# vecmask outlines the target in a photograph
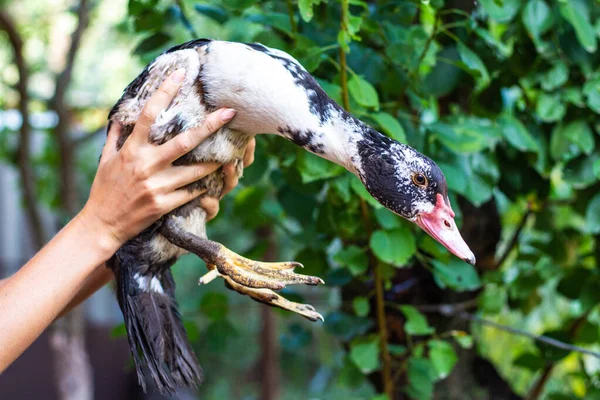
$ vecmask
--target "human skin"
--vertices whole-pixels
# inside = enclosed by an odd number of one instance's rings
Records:
[[[115,150],[121,127],[115,123],[109,131],[88,200],[82,210],[20,270],[8,279],[0,280],[0,373],[6,369],[52,322],[72,309],[113,278],[111,271],[105,267],[105,262],[128,240],[134,237],[165,214],[199,196],[202,192],[179,189],[215,171],[221,165],[214,163],[202,163],[184,166],[173,166],[172,162],[191,150],[233,118],[235,111],[231,109],[220,109],[207,116],[203,126],[184,132],[159,147],[148,142],[150,128],[161,111],[167,107],[178,91],[185,74],[184,70],[178,70],[165,80],[146,105],[133,131],[120,150]],[[225,180],[224,195],[238,184],[234,165],[224,165]],[[219,199],[203,198],[200,204],[207,211],[207,220],[214,218],[219,209]],[[248,145],[244,159],[245,167],[253,162],[255,140]]]

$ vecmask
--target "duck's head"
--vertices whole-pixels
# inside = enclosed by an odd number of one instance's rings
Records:
[[[364,140],[357,143],[360,166],[358,175],[371,195],[389,210],[415,223],[454,254],[470,264],[475,264],[475,256],[463,239],[454,220],[455,214],[451,207],[448,195],[448,188],[444,174],[434,161],[408,146],[385,137],[378,140]]]

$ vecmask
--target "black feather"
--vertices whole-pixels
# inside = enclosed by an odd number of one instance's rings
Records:
[[[174,261],[149,268],[131,263],[136,261],[123,252],[112,258],[109,265],[115,273],[117,288],[117,298],[122,311],[139,382],[145,392],[146,390],[144,367],[147,368],[159,391],[164,394],[174,394],[177,387],[196,387],[202,382],[203,376],[194,352],[189,343],[174,294],[176,288],[169,268]],[[158,278],[162,288],[162,292],[154,290],[142,290],[134,278],[136,271],[148,271],[147,279]]]

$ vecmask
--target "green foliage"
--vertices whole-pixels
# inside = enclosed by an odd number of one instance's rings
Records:
[[[600,230],[600,156],[597,117],[600,112],[600,73],[597,50],[600,11],[592,0],[560,1],[534,0],[483,0],[464,9],[451,9],[446,1],[381,1],[374,4],[358,1],[297,0],[289,2],[232,0],[197,2],[189,0],[190,20],[201,35],[248,42],[256,41],[291,53],[311,72],[331,97],[340,103],[346,98],[353,113],[385,134],[423,152],[439,163],[446,176],[457,219],[477,223],[470,214],[462,215],[458,199],[477,207],[488,204],[500,214],[501,230],[497,256],[503,253],[521,218],[529,209],[533,213],[501,269],[481,275],[481,271],[449,255],[445,249],[379,205],[357,179],[337,166],[270,136],[259,141],[257,164],[246,172],[248,186],[234,192],[233,208],[225,198],[224,219],[240,221],[245,229],[274,225],[280,249],[307,264],[307,272],[323,275],[329,285],[341,289],[344,301],[327,315],[323,330],[333,338],[347,343],[347,351],[340,350],[338,370],[340,385],[353,388],[365,382],[363,374],[374,374],[383,369],[380,336],[376,332],[377,299],[367,289],[377,267],[387,290],[403,283],[401,279],[424,267],[440,293],[461,292],[473,298],[477,294],[477,311],[491,318],[508,313],[519,316],[524,328],[573,342],[566,329],[573,313],[557,311],[559,298],[570,304],[571,310],[596,310],[598,278],[596,240]],[[511,352],[496,351],[495,336],[487,330],[472,332],[446,331],[411,305],[393,306],[388,301],[387,317],[395,310],[404,321],[403,332],[412,338],[408,343],[386,343],[391,357],[403,360],[404,390],[413,399],[433,398],[435,384],[451,373],[458,359],[454,345],[471,350],[475,341],[483,356],[491,360],[518,393],[524,394],[528,388],[521,371],[537,371],[549,362],[562,363],[567,354],[511,337],[504,339]],[[132,28],[147,35],[137,49],[150,55],[170,37],[179,39],[185,30],[184,18],[162,3],[150,8],[150,2],[131,1]],[[200,302],[213,324],[227,320],[232,307],[217,296]],[[283,335],[285,346],[304,346],[310,338],[297,327]],[[572,363],[558,368],[556,389],[577,367]],[[490,247],[484,230],[479,237],[469,237],[472,248]],[[493,249],[484,254],[487,269],[494,254]],[[208,300],[224,317],[209,313]],[[547,315],[543,327],[532,315]],[[346,52],[347,65],[340,63],[339,50]],[[582,338],[599,327],[595,321]],[[163,17],[159,23],[151,23],[157,14]],[[583,388],[593,385],[583,376]]]
[[[452,9],[449,1],[271,0],[184,0],[180,2],[152,0],[128,0],[128,19],[118,27],[142,62],[149,61],[167,47],[199,36],[260,43],[284,50],[299,60],[338,103],[347,98],[352,113],[391,138],[407,143],[436,161],[446,175],[453,209],[471,233],[469,242],[484,267],[473,267],[455,258],[430,238],[376,203],[358,179],[342,168],[275,137],[260,137],[254,166],[247,170],[239,188],[221,202],[221,216],[209,225],[210,237],[254,258],[263,258],[269,243],[278,249],[278,259],[296,258],[305,264],[307,273],[323,276],[328,285],[315,291],[286,290],[286,297],[314,303],[327,316],[321,330],[283,313],[278,315],[285,366],[286,389],[305,399],[307,382],[322,382],[322,376],[330,377],[319,393],[309,393],[316,398],[386,398],[373,390],[384,366],[382,349],[386,347],[404,392],[412,399],[431,399],[458,361],[457,348],[478,352],[491,362],[516,393],[525,395],[539,370],[550,363],[555,365],[544,395],[548,398],[594,398],[599,367],[585,357],[486,328],[469,327],[470,332],[458,331],[414,307],[429,301],[455,302],[459,296],[473,300],[474,312],[503,323],[579,345],[594,347],[600,328],[600,275],[598,268],[600,229],[600,53],[600,8],[596,0],[485,0]],[[217,289],[196,288],[199,265],[190,258],[181,260],[176,270],[188,332],[216,375],[240,375],[255,365],[257,322],[248,317],[249,300]],[[48,168],[57,166],[57,145],[49,138],[34,157],[42,203],[56,205],[60,181]],[[375,267],[384,283],[384,308],[389,325],[401,330],[382,343],[377,322],[378,304],[373,285]],[[0,144],[2,160],[15,163],[15,133],[3,128]],[[82,151],[78,161],[87,172],[97,159]],[[234,395],[220,393],[206,398],[230,398]],[[574,335],[572,328],[580,318],[581,328]],[[494,263],[507,251],[500,269]],[[340,50],[346,53],[347,65],[341,63]],[[0,104],[11,106],[8,95]],[[207,383],[207,392],[218,391]],[[511,240],[520,226],[520,236]]]

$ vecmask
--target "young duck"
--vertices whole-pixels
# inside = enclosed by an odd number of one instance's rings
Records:
[[[265,133],[277,134],[315,154],[343,166],[358,177],[372,196],[391,211],[415,223],[461,259],[474,264],[475,258],[456,227],[444,175],[434,162],[410,147],[383,135],[355,118],[330,99],[310,74],[287,53],[260,45],[200,39],[170,49],[158,57],[128,86],[108,118],[124,125],[118,147],[124,143],[148,98],[156,91],[164,76],[180,68],[186,69],[186,77],[176,98],[157,120],[151,131],[151,141],[159,145],[183,131],[200,125],[207,114],[220,107],[235,108],[236,116],[230,123],[175,163],[180,165],[204,161],[227,163],[237,161],[239,176],[243,169],[241,161],[246,145],[253,135]],[[218,277],[223,278],[228,287],[261,302],[293,311],[313,321],[323,317],[311,306],[288,301],[274,291],[296,283],[315,285],[324,282],[316,277],[294,274],[293,269],[301,264],[293,262],[265,263],[249,260],[206,238],[205,213],[196,199],[171,212],[122,247],[108,263],[116,275],[118,301],[123,314],[140,384],[145,388],[143,366],[146,365],[159,391],[172,393],[177,386],[194,386],[202,381],[202,373],[185,333],[174,295],[175,287],[170,269],[177,258],[190,251],[206,261],[209,271],[199,282],[207,283]],[[220,197],[224,178],[220,170],[191,185],[208,189],[204,196]]]

